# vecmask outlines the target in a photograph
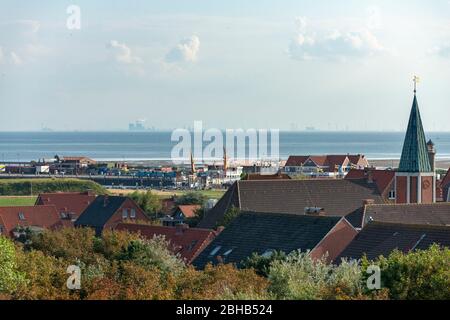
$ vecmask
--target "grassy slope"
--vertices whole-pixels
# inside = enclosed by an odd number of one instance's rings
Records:
[[[181,195],[190,191],[170,190],[165,191],[157,190],[150,190],[154,193],[163,199],[168,198],[175,194],[176,195]],[[198,192],[203,194],[209,199],[219,199],[222,197],[226,190],[202,190],[200,191],[195,191],[193,192]],[[112,194],[119,194],[126,195],[130,193],[134,192],[134,190],[129,190],[109,189],[111,190],[107,190]],[[146,191],[142,191],[140,192],[144,192]]]
[[[56,179],[0,179],[0,196],[27,196],[31,194],[36,195],[40,193],[51,192],[79,192],[91,190],[98,194],[102,194],[105,193],[105,189],[101,186],[93,181],[76,179],[63,179],[60,178]]]
[[[16,197],[12,196],[7,196],[3,197],[0,197],[0,207],[7,206],[33,206],[36,200],[36,196],[20,196]]]

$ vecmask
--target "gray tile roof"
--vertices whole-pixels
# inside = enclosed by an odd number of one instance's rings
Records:
[[[233,184],[212,210],[207,213],[198,226],[202,228],[214,228],[222,219],[227,210],[233,206],[245,211],[276,213],[284,213],[300,215],[304,215],[305,207],[317,207],[324,208],[326,216],[344,216],[360,208],[364,199],[372,199],[377,203],[385,203],[375,184],[368,184],[364,179],[358,180],[316,180],[283,180],[261,181],[239,181]]]
[[[450,246],[450,227],[446,226],[415,225],[409,224],[397,224],[377,222],[371,222],[365,226],[362,230],[353,240],[335,261],[338,262],[341,258],[358,259],[362,258],[365,253],[369,260],[375,259],[381,255],[388,256],[393,250],[397,249],[405,253],[415,249],[426,249],[434,243],[444,246]]]
[[[85,210],[75,222],[75,226],[91,227],[95,228],[97,233],[101,232],[105,224],[114,214],[122,205],[127,199],[127,197],[117,196],[102,196],[97,197]]]
[[[263,254],[269,250],[275,250],[287,253],[300,249],[304,251],[313,249],[324,237],[342,218],[338,217],[332,217],[312,216],[271,213],[264,213],[246,212],[235,218],[229,226],[223,230],[207,248],[195,259],[193,264],[198,268],[203,268],[209,262],[214,264],[218,263],[217,257],[220,256],[224,263],[235,263],[238,265],[244,259],[250,256],[254,253]]]
[[[415,204],[369,205],[365,207],[364,218],[364,223],[368,223],[370,220],[375,221],[393,223],[413,224],[450,226],[450,203],[435,203],[433,204]]]

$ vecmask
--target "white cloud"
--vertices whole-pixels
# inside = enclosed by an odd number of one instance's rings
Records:
[[[11,52],[10,53],[11,62],[15,65],[22,65],[23,63],[22,59],[18,56],[18,54],[13,51]]]
[[[18,20],[17,23],[24,26],[26,28],[25,31],[33,33],[37,33],[40,30],[41,24],[39,21],[33,20]]]
[[[430,54],[439,56],[443,58],[450,58],[450,44],[443,44],[445,45],[436,46],[427,51]]]
[[[200,48],[200,41],[198,37],[194,35],[188,38],[184,39],[174,48],[166,55],[165,60],[170,63],[179,62],[196,62]]]
[[[136,56],[132,53],[132,51],[127,45],[123,43],[119,43],[119,42],[115,40],[111,40],[109,46],[114,49],[116,53],[115,57],[118,62],[126,64],[137,64],[142,63],[142,59],[140,57]]]
[[[372,32],[365,28],[357,30],[341,31],[337,29],[331,31],[318,29],[316,32],[307,31],[308,25],[306,18],[301,17],[295,19],[298,30],[296,37],[292,40],[288,50],[290,57],[297,60],[320,59],[336,59],[341,60],[350,57],[362,57],[375,55],[387,51]]]

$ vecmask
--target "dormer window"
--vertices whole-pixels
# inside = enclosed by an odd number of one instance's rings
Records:
[[[25,219],[26,221],[25,216],[23,212],[19,212],[19,215],[18,213],[19,220],[24,221]]]
[[[389,196],[388,196],[390,200],[395,200],[396,198],[395,190],[390,190],[389,192]]]
[[[127,219],[128,217],[128,209],[124,208],[122,211],[122,217],[123,219]]]

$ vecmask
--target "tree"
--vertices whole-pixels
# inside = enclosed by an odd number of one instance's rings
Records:
[[[78,261],[81,261],[86,264],[95,263],[100,256],[94,251],[95,235],[95,231],[90,228],[65,228],[55,231],[47,230],[31,237],[31,242],[28,248],[41,251],[46,255],[64,259],[70,262],[70,264],[74,264]]]
[[[303,252],[297,251],[288,255],[286,259],[272,262],[269,272],[269,277],[270,283],[269,290],[276,298],[281,299],[307,300],[352,298],[363,299],[363,291],[361,269],[356,261],[350,262],[344,262],[337,266],[326,263],[326,256],[321,259],[313,259],[308,252]]]
[[[203,206],[205,204],[206,200],[206,196],[199,192],[188,192],[176,198],[176,205],[199,205]]]
[[[435,244],[426,250],[418,250],[405,254],[397,250],[393,252],[387,257],[380,257],[373,263],[380,266],[381,272],[382,287],[388,288],[390,299],[411,299],[416,300],[420,299],[435,300],[450,300],[450,250],[448,247],[442,248]],[[366,267],[371,263],[367,259],[363,259],[363,266]]]
[[[19,271],[17,264],[17,260],[16,251],[14,245],[11,241],[4,237],[0,235],[0,293],[10,293],[14,291],[20,284],[24,283],[25,279],[23,273]]]
[[[158,268],[163,273],[168,273],[179,274],[185,266],[184,262],[177,256],[171,253],[168,247],[169,243],[162,237],[154,237],[153,239],[147,240],[132,240],[127,247],[123,248],[121,253],[118,256],[118,260],[125,261],[129,261],[146,269]]]
[[[240,212],[239,208],[237,208],[233,206],[227,210],[223,217],[217,224],[217,226],[222,226],[227,227],[235,218],[239,216],[241,212]]]
[[[209,263],[203,271],[198,271],[191,267],[186,268],[184,272],[177,277],[176,294],[175,299],[203,299],[207,300],[216,299],[243,299],[247,300],[268,299],[267,291],[268,281],[256,274],[253,270],[247,269],[241,270],[230,264],[213,266]]]
[[[161,211],[162,209],[162,202],[160,198],[149,190],[144,193],[136,191],[130,194],[130,198],[136,202],[142,210],[146,213],[149,218],[156,219]]]
[[[242,267],[246,269],[254,269],[257,274],[261,276],[267,277],[269,273],[272,263],[276,261],[282,261],[286,259],[286,253],[279,251],[273,251],[270,255],[264,256],[255,253],[251,256],[245,259],[242,263]]]

